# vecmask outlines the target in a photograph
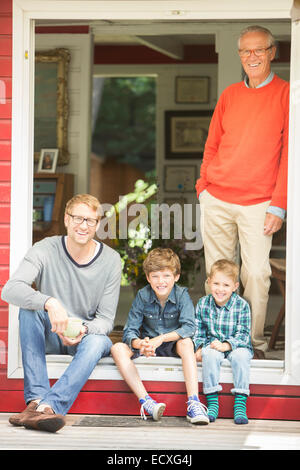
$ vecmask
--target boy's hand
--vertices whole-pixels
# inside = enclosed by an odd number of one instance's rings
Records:
[[[156,356],[155,351],[164,341],[164,335],[159,335],[159,336],[149,339],[149,337],[144,338],[142,341],[140,349],[140,353],[146,356],[147,357],[152,356]]]
[[[155,356],[155,352],[152,345],[150,343],[149,337],[147,337],[142,340],[141,339],[140,348],[139,347],[141,356],[142,355],[144,355],[147,357],[151,356]]]
[[[197,362],[202,362],[202,348],[198,348],[198,349],[195,353],[195,357]]]
[[[226,352],[231,350],[231,345],[227,342],[226,341],[224,342],[223,343],[216,339],[210,345],[211,348],[221,352]]]
[[[156,337],[150,339],[149,342],[151,345],[154,351],[154,355],[155,355],[155,351],[162,343],[163,345],[164,339],[164,335],[160,335]]]

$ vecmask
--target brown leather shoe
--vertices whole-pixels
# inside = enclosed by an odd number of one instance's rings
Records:
[[[12,425],[17,426],[21,426],[23,425],[22,420],[26,415],[31,413],[36,410],[36,409],[38,405],[36,402],[32,401],[28,404],[28,405],[22,412],[15,415],[12,415],[9,419],[9,421]]]
[[[25,415],[21,422],[24,427],[28,429],[32,429],[50,432],[55,432],[62,428],[66,423],[64,416],[60,414],[55,414],[51,408],[47,407],[43,412],[34,411]]]

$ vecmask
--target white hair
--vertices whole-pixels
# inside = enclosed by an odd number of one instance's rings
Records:
[[[257,25],[252,25],[254,26],[249,26],[242,30],[239,36],[238,41],[238,48],[240,48],[240,41],[245,34],[252,32],[258,32],[262,33],[266,35],[269,42],[269,48],[270,46],[274,46],[276,45],[276,41],[273,35],[267,28]]]

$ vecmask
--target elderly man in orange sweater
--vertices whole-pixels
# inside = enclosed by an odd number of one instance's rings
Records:
[[[275,39],[269,30],[259,26],[250,26],[241,32],[238,43],[240,60],[246,75],[245,80],[227,87],[221,95],[215,109],[211,122],[199,178],[195,184],[201,207],[201,228],[204,245],[207,273],[214,261],[223,258],[235,260],[237,244],[239,240],[241,259],[241,280],[244,287],[243,296],[249,301],[252,311],[252,343],[257,352],[256,357],[263,357],[267,346],[264,329],[271,272],[269,258],[273,234],[281,228],[285,214],[287,199],[288,118],[289,114],[289,84],[282,80],[271,71],[271,64],[276,52]]]

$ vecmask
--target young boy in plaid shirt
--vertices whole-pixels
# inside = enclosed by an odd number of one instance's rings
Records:
[[[229,360],[232,368],[234,387],[231,391],[235,395],[234,408],[234,423],[239,424],[247,424],[246,403],[249,393],[250,360],[253,356],[253,351],[251,343],[251,314],[249,304],[235,292],[238,287],[239,266],[229,260],[219,260],[212,265],[208,279],[208,283],[211,294],[200,299],[196,307],[196,330],[194,341],[197,361],[202,361],[203,391],[207,398],[208,414],[211,423],[217,418],[219,409],[218,392],[223,388],[219,385],[220,367],[224,358]]]

